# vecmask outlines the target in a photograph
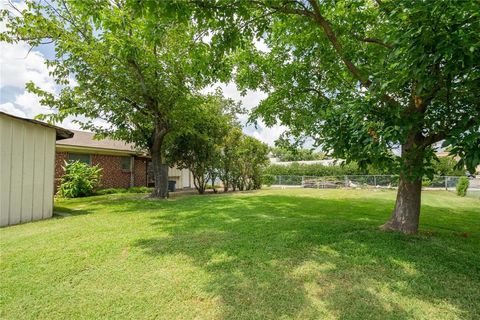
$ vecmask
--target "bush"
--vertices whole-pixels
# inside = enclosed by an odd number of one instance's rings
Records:
[[[100,182],[101,174],[101,169],[97,166],[91,166],[85,163],[77,161],[66,162],[64,167],[65,173],[62,177],[60,186],[58,192],[59,196],[67,198],[73,198],[93,195]]]
[[[270,186],[276,182],[276,177],[274,175],[268,174],[264,174],[262,178],[262,181],[264,185]]]
[[[469,187],[469,181],[467,177],[463,176],[461,177],[460,177],[457,183],[456,189],[457,193],[459,196],[463,197],[466,195],[468,187]]]

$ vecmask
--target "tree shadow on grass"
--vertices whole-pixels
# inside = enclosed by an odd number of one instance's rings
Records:
[[[64,206],[59,206],[57,204],[54,208],[53,213],[53,217],[59,219],[65,218],[71,216],[85,215],[95,213],[95,211],[91,209],[83,209],[66,207]]]
[[[393,206],[393,201],[374,199],[351,199],[347,201],[271,195],[252,197],[210,197],[194,204],[187,198],[183,201],[158,204],[162,212],[152,218],[152,225],[170,236],[141,239],[134,244],[150,256],[163,256],[182,254],[192,258],[195,263],[211,275],[213,280],[203,289],[221,298],[224,308],[225,318],[335,318],[366,319],[402,319],[440,315],[446,310],[462,318],[475,318],[480,309],[475,303],[480,297],[480,262],[479,256],[469,256],[465,253],[479,248],[472,239],[460,239],[456,242],[443,240],[449,236],[441,233],[437,236],[424,235],[409,237],[394,233],[378,232],[377,227],[389,216],[385,211]],[[424,212],[435,208],[424,208]]]

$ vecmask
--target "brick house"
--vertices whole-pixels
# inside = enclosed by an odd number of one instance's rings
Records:
[[[56,145],[55,168],[55,191],[60,183],[60,179],[64,172],[63,168],[65,161],[72,160],[78,160],[93,165],[99,165],[102,169],[101,188],[123,188],[145,186],[153,186],[153,178],[151,172],[151,161],[149,156],[144,152],[138,150],[131,144],[122,141],[105,138],[100,140],[93,139],[95,133],[71,130],[75,135],[71,138],[57,141]],[[189,170],[183,169],[181,170],[173,167],[169,169],[169,180],[176,180],[176,189],[193,188],[193,178]]]

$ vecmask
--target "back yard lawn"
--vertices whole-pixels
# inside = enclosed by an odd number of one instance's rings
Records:
[[[56,203],[56,210],[70,215],[68,216],[0,229],[1,275],[1,319],[70,319],[74,318],[177,319],[429,319],[478,319],[480,312],[480,200],[461,198],[446,192],[424,192],[420,235],[414,236],[380,232],[376,228],[387,219],[393,206],[395,193],[391,191],[333,190],[301,190],[290,189],[207,196],[186,196],[164,202],[145,200],[138,194],[107,195],[75,200],[61,200]]]

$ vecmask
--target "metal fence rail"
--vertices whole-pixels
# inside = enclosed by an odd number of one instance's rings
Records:
[[[271,184],[274,186],[327,189],[338,188],[395,188],[398,186],[399,178],[397,175],[352,175],[330,176],[276,176],[275,183]],[[455,188],[460,177],[456,176],[437,176],[432,179],[424,179],[422,183],[424,188],[441,189],[451,190]]]

